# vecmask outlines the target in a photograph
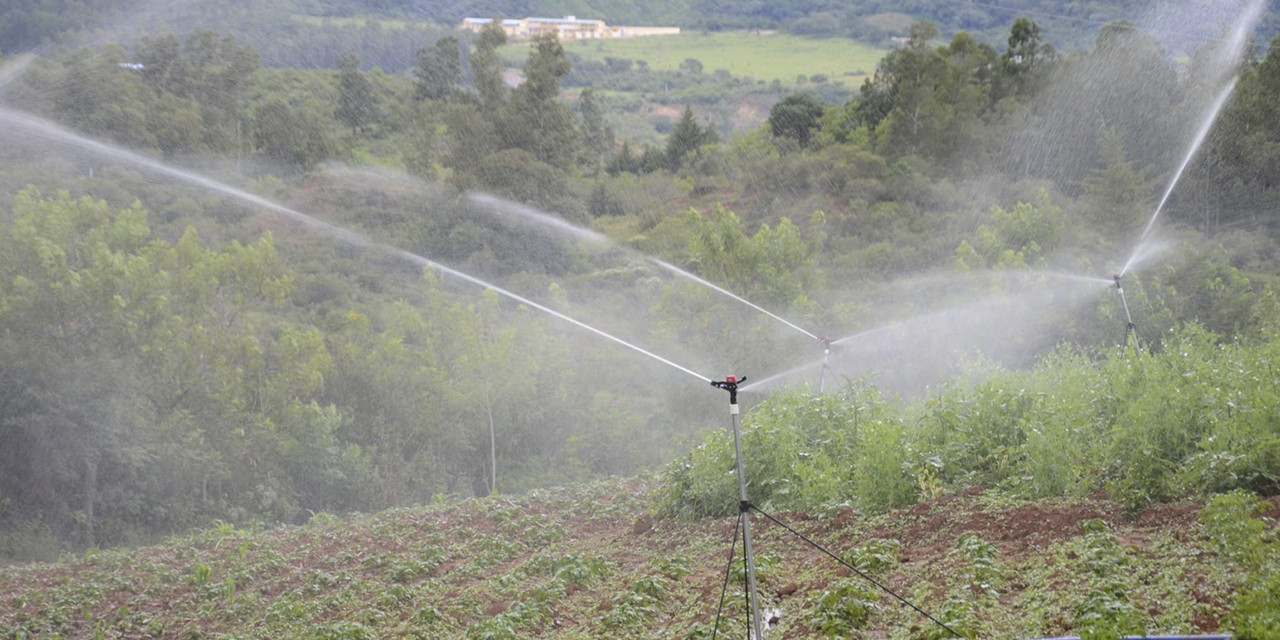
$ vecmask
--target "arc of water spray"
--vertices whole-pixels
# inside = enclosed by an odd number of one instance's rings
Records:
[[[363,248],[380,248],[417,265],[435,269],[484,288],[544,312],[707,382],[712,379],[605,332],[531,300],[480,279],[450,268],[413,253],[376,242],[361,234],[326,222],[217,181],[169,166],[141,155],[74,134],[49,121],[11,110],[0,109],[0,120],[13,124],[53,141],[84,148],[98,154],[140,166],[171,177],[225,194],[272,211],[321,231],[344,242]]]
[[[830,341],[830,345],[843,345],[898,330],[927,326],[927,324],[957,314],[972,314],[990,305],[1012,299],[1011,295],[1001,294],[984,298],[962,307],[935,311],[910,318],[889,323]],[[825,356],[823,360],[811,361],[777,374],[757,380],[740,388],[744,392],[753,392],[779,381],[820,366],[826,366]],[[1108,286],[1114,285],[1112,280],[1051,272],[1026,272],[1043,277],[1054,277],[1077,283]]]
[[[616,246],[613,240],[598,232],[583,228],[523,205],[485,194],[471,193],[467,197],[474,202],[499,210],[512,212],[553,228],[573,235],[579,238]],[[816,340],[823,341],[823,339],[774,313],[698,276],[659,259],[649,256],[642,256],[648,261],[679,276],[701,284],[733,299]]]
[[[29,54],[25,54],[18,57],[13,61],[0,68],[0,90],[3,90],[6,86],[20,77],[35,57]]]
[[[647,257],[649,261],[662,268],[699,283],[742,303],[818,341],[823,341],[823,339],[791,322],[729,291],[706,280],[654,257]]]
[[[1190,162],[1197,152],[1215,123],[1220,112],[1232,94],[1239,79],[1238,73],[1232,77],[1211,105],[1188,151],[1163,194],[1156,208],[1138,240],[1138,246],[1133,254],[1126,262],[1119,275],[1124,276],[1139,255],[1142,243],[1150,233],[1163,208]],[[1243,9],[1236,20],[1226,45],[1220,52],[1219,64],[1231,65],[1244,51],[1250,31],[1250,27],[1258,23],[1267,5],[1267,0],[1251,0]]]
[[[1215,123],[1219,113],[1230,97],[1238,81],[1238,76],[1230,80],[1212,104],[1208,112],[1206,119],[1198,131],[1188,152],[1177,169],[1138,240],[1139,249],[1151,231],[1164,207],[1188,165],[1194,157]],[[1138,256],[1140,250],[1136,248],[1134,253],[1126,262],[1119,275],[1124,276]]]

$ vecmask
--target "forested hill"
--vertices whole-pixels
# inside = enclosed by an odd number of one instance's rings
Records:
[[[1119,0],[1061,2],[1054,0],[1019,0],[997,4],[964,0],[864,0],[857,2],[830,0],[729,1],[725,0],[655,0],[639,3],[616,0],[316,0],[310,3],[297,0],[174,2],[155,8],[114,0],[86,4],[69,0],[12,0],[0,9],[0,52],[26,51],[47,43],[66,39],[71,34],[100,38],[104,25],[132,24],[138,35],[160,23],[168,31],[184,32],[195,21],[218,30],[240,33],[271,61],[268,43],[281,40],[295,47],[320,37],[308,59],[318,66],[336,67],[336,54],[324,55],[335,29],[355,32],[369,25],[340,22],[350,18],[380,18],[393,21],[359,37],[389,40],[421,40],[418,29],[449,28],[466,17],[574,16],[604,19],[612,24],[666,24],[701,30],[768,29],[820,37],[851,37],[874,44],[888,44],[893,37],[905,36],[912,23],[928,19],[947,39],[962,30],[1003,49],[1009,24],[1019,16],[1031,16],[1041,25],[1046,41],[1061,50],[1091,49],[1099,26],[1115,20],[1131,20],[1165,38],[1167,49],[1184,50],[1217,36],[1210,25],[1220,22],[1202,14],[1216,9],[1185,8],[1180,15],[1170,17],[1165,7],[1160,21],[1146,19],[1146,4]],[[1280,32],[1280,17],[1269,11],[1259,28],[1260,41],[1268,41]],[[335,19],[324,27],[300,18]],[[295,54],[285,66],[304,66]]]

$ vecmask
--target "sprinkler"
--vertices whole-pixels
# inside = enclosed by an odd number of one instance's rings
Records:
[[[737,401],[738,385],[746,380],[746,376],[739,376],[728,375],[724,381],[711,380],[709,385],[729,392],[730,412],[734,441],[737,473],[739,489],[739,520],[741,524],[750,610],[754,632],[749,636],[758,640],[765,640],[765,634],[761,619],[757,590],[753,551],[750,534],[750,513],[751,505],[747,497],[739,424],[739,406]]]
[[[842,558],[760,508],[750,503],[747,497],[739,423],[739,410],[737,395],[739,384],[745,381],[747,377],[730,375],[723,380],[709,380],[711,386],[728,391],[730,395],[730,412],[734,438],[736,466],[739,489],[739,510],[738,519],[742,535],[748,597],[751,618],[748,635],[748,640],[765,640],[766,627],[762,623],[756,581],[754,559],[750,534],[750,513],[754,511],[826,555],[852,572],[868,581],[947,631],[957,638],[963,640],[963,635]],[[730,567],[726,569],[725,584],[727,589],[733,555],[731,551],[730,558]],[[711,639],[715,640],[719,627],[719,613],[717,613],[716,626]],[[739,529],[735,528],[734,546]],[[723,608],[724,597],[722,593],[721,604]],[[824,341],[829,350],[829,341]]]
[[[818,390],[819,394],[823,392],[826,373],[830,369],[829,364],[829,359],[831,347],[833,339],[828,336],[819,339],[823,346],[824,352],[824,356],[819,378]]]
[[[1142,354],[1142,336],[1140,332],[1133,321],[1121,281],[1121,274],[1114,274],[1113,278],[1122,303],[1126,318],[1126,331],[1123,345],[1127,349],[1131,336],[1136,353]]]

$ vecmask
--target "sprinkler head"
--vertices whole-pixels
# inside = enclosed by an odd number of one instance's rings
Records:
[[[746,376],[740,376],[728,375],[725,380],[713,380],[709,381],[711,386],[729,391],[735,394],[739,384],[743,382],[747,379]]]
[[[728,375],[724,381],[711,380],[710,385],[714,387],[728,391],[730,395],[730,405],[736,413],[738,385],[746,380],[746,376],[740,376]]]
[[[1121,275],[1119,274],[1114,274],[1113,276],[1117,289],[1121,289]]]

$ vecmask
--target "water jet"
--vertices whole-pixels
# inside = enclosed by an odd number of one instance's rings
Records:
[[[362,234],[334,225],[209,178],[176,168],[133,152],[77,135],[43,119],[7,109],[0,109],[0,121],[7,122],[48,140],[80,148],[199,186],[275,212],[348,244],[361,248],[383,250],[416,265],[434,269],[494,292],[579,327],[703,381],[711,379],[681,365],[541,304],[480,279],[408,251],[375,242]]]

